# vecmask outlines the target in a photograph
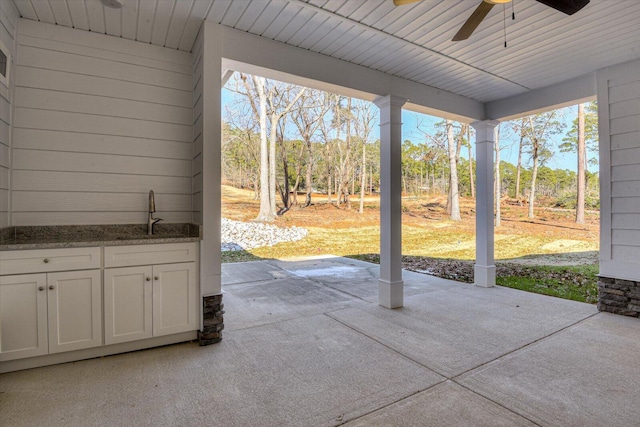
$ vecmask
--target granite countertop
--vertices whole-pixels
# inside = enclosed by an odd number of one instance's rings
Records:
[[[69,248],[76,247],[109,246],[190,242],[201,240],[200,225],[183,223],[181,224],[155,224],[153,236],[146,235],[146,224],[98,225],[48,226],[19,226],[0,229],[0,251],[30,249]]]

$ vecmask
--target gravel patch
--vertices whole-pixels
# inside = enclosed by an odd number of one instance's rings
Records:
[[[305,228],[297,227],[282,228],[274,225],[257,222],[243,222],[222,218],[221,223],[221,251],[234,251],[247,250],[260,247],[271,246],[285,242],[292,242],[300,240],[307,236],[308,232]]]

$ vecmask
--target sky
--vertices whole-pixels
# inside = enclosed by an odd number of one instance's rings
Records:
[[[436,117],[422,114],[405,110],[403,110],[402,117],[402,141],[409,139],[416,144],[424,141],[422,134],[418,129],[418,125],[425,131],[435,135],[434,125],[443,119]],[[573,171],[577,171],[577,159],[575,153],[561,153],[557,147],[565,136],[566,132],[571,128],[572,121],[577,117],[577,106],[573,106],[560,109],[560,114],[566,124],[565,133],[557,135],[553,145],[555,146],[553,157],[547,162],[546,166],[555,169],[567,169]],[[517,163],[518,149],[518,137],[508,130],[508,126],[503,125],[500,146],[503,147],[501,151],[501,160],[509,162],[515,165]],[[226,89],[222,89],[223,115],[225,110],[225,106],[231,103],[238,95]],[[525,153],[523,160],[525,167],[530,167],[530,160]],[[375,126],[372,138],[377,139],[379,136],[379,128]],[[467,158],[467,150],[462,150],[461,156]],[[587,152],[587,158],[594,157],[594,153]]]

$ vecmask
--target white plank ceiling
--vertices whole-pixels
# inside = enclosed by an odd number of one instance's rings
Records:
[[[107,8],[98,0],[11,0],[23,18],[96,32],[190,52],[200,24],[203,19],[347,61],[484,102],[507,97],[571,79],[607,66],[640,58],[640,0],[595,0],[573,16],[566,15],[533,0],[514,0],[516,20],[510,18],[512,5],[496,5],[469,40],[453,42],[450,40],[481,0],[425,0],[409,5],[395,7],[392,0],[124,0],[125,6],[120,10]],[[504,48],[505,28],[508,47]]]

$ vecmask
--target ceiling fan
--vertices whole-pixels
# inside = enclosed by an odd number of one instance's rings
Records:
[[[511,2],[513,0],[483,0],[466,21],[451,41],[467,40],[491,10],[497,4],[502,4]],[[535,0],[570,16],[580,10],[590,2],[590,0]],[[399,6],[416,2],[421,0],[393,0],[395,6]]]

